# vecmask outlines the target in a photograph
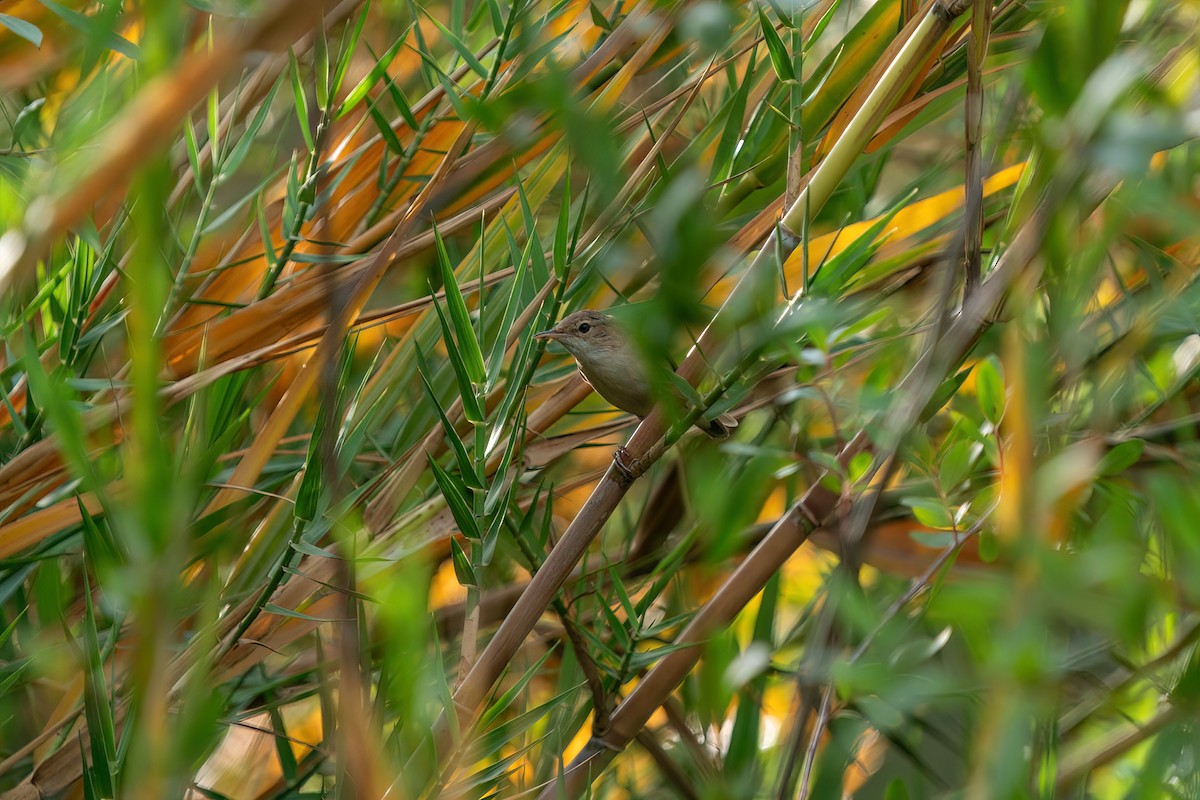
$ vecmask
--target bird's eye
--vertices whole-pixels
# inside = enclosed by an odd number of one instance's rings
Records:
[[[587,333],[591,328],[590,324],[585,322],[579,325],[578,330],[581,333]]]

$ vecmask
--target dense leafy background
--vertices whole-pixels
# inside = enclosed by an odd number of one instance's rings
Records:
[[[803,2],[311,2],[19,0],[0,13],[0,764],[3,797],[494,797],[591,795],[602,797],[1199,797],[1195,719],[1200,700],[1198,424],[1200,200],[1200,4],[1175,0],[807,0]],[[651,361],[686,360],[683,380],[659,389],[742,418],[728,443],[670,433],[653,417],[629,443],[649,469],[623,496],[607,466],[636,423],[591,394],[566,356],[531,335],[576,307],[612,308]],[[602,754],[584,780],[554,783],[579,752]],[[564,585],[542,566],[560,539]]]

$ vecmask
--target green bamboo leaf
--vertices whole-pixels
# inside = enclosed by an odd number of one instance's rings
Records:
[[[472,512],[470,503],[466,499],[471,492],[469,488],[458,482],[436,463],[432,458],[427,456],[427,459],[439,488],[455,521],[463,535],[472,541],[481,541],[481,535],[477,521]]]
[[[913,497],[906,497],[901,499],[900,503],[912,509],[915,517],[920,523],[929,527],[940,529],[951,529],[955,526],[949,511],[943,502],[931,498]]]
[[[828,261],[819,265],[810,285],[812,295],[832,298],[840,296],[844,289],[884,243],[883,233],[894,217],[914,196],[910,193],[896,202],[874,223],[848,246]]]
[[[666,637],[669,631],[682,629],[694,616],[690,612],[666,617],[654,623],[643,626],[639,632],[642,639]]]
[[[199,146],[195,132],[195,124],[189,115],[184,127],[184,131],[186,150],[192,176],[193,185],[198,197],[204,197],[206,192],[201,179],[201,172]]]
[[[960,371],[955,375],[941,382],[930,400],[922,411],[920,421],[925,423],[929,420],[956,395],[972,370],[968,367]]]
[[[1140,439],[1131,439],[1118,444],[1108,451],[1101,460],[1097,468],[1097,474],[1108,477],[1116,476],[1121,474],[1138,462],[1145,448],[1145,442]]]
[[[864,332],[880,323],[884,320],[895,315],[895,309],[885,306],[868,311],[862,316],[849,321],[831,336],[831,341],[835,344],[847,342],[859,334]]]
[[[98,522],[87,510],[78,494],[76,499],[80,514],[84,537],[84,551],[88,559],[98,571],[125,564],[127,560],[127,553],[122,542],[113,536],[107,522]]]
[[[221,164],[220,170],[221,178],[225,179],[236,172],[241,165],[271,112],[274,98],[281,82],[276,81],[271,88],[243,133]]]
[[[484,294],[486,283],[487,266],[486,251],[489,238],[486,234],[487,227],[486,214],[480,217],[480,229],[482,233],[476,245],[476,250],[478,254],[476,279],[477,287],[478,311],[475,317],[473,328],[476,343],[479,345],[482,363],[482,352],[484,337],[485,312],[484,303]],[[480,393],[486,393],[491,391],[493,384],[487,380],[486,365],[485,370],[484,385]]]
[[[509,224],[507,219],[502,215],[498,220],[505,237],[508,246],[510,258],[515,269],[518,264],[526,263],[526,257],[531,246],[528,239],[524,250],[518,243],[516,237]]]
[[[589,0],[588,7],[593,25],[608,33],[612,33],[612,25],[610,22],[592,0]]]
[[[221,228],[241,213],[248,203],[260,197],[263,190],[277,179],[279,172],[275,171],[266,176],[249,192],[236,199],[233,203],[203,228],[202,235],[207,235]],[[293,260],[299,261],[301,256],[307,254],[297,254]]]
[[[59,353],[64,362],[71,363],[78,335],[87,315],[86,307],[88,278],[94,267],[94,252],[88,244],[77,236],[74,249],[70,259],[71,263],[67,277],[69,293],[61,322],[61,329],[59,337]]]
[[[420,126],[411,107],[401,89],[397,86],[393,80],[389,77],[385,82],[386,88],[397,109],[401,116],[413,132],[417,131]]]
[[[437,399],[436,395],[428,377],[431,369],[421,348],[417,344],[415,348],[418,364],[418,373],[427,395],[436,412],[443,429],[444,434],[454,454],[461,475],[469,487],[482,489],[484,485],[481,478],[475,471],[475,465],[467,451],[465,445]]]
[[[329,110],[330,86],[331,72],[330,67],[328,37],[328,31],[322,27],[316,32],[311,53],[313,66],[314,77],[312,82],[314,86],[317,108],[323,111]]]
[[[758,15],[763,36],[774,71],[781,82],[792,82],[797,80],[792,68],[792,60],[783,41],[761,7],[758,7]]]
[[[274,263],[278,261],[278,257],[274,247],[271,232],[266,218],[261,195],[255,198],[256,219],[258,223],[260,239],[264,249],[264,255],[268,263]]]
[[[664,657],[672,653],[692,647],[696,647],[695,644],[685,642],[666,645],[647,651],[638,651],[630,655],[628,662],[628,669],[632,672],[637,672],[650,667]]]
[[[517,764],[527,758],[527,753],[535,747],[536,743],[531,744],[489,762],[463,779],[463,785],[471,789],[474,796],[478,796],[481,800],[501,800],[505,793],[501,791],[501,782],[513,780],[520,768]]]
[[[300,73],[300,67],[294,51],[289,48],[290,72],[293,94],[293,100],[299,128],[304,139],[309,153],[314,149],[307,97],[304,88],[304,82]]]
[[[333,79],[331,89],[334,96],[339,94],[345,78],[346,73],[353,59],[365,25],[372,8],[372,0],[367,0],[362,5],[362,9],[354,26],[344,33],[339,49],[339,56]]]
[[[755,84],[755,71],[757,48],[751,51],[744,77],[736,76],[734,65],[729,65],[728,72],[733,79],[729,83],[737,87],[721,112],[724,116],[725,122],[717,146],[710,171],[710,182],[731,178],[734,161],[734,155],[743,139],[743,123],[750,90]]]
[[[540,480],[534,487],[532,498],[527,509],[521,515],[520,519],[516,524],[516,528],[514,532],[518,535],[529,536],[531,542],[538,509],[542,507],[541,501],[545,484]],[[546,497],[546,505],[552,504],[552,497]],[[531,564],[535,571],[539,564]]]
[[[214,87],[208,94],[208,98],[206,119],[208,136],[208,142],[214,163],[219,163],[222,158],[220,130],[220,97],[218,89]]]
[[[514,259],[514,271],[504,313],[489,355],[487,373],[487,384],[493,387],[499,378],[510,332],[521,307],[521,300],[525,283],[526,266],[533,240],[527,243],[526,250]]]
[[[485,499],[484,508],[484,514],[492,514],[504,506],[499,502],[508,494],[501,488],[511,483],[505,478],[519,444],[524,441],[525,427],[523,419],[518,419],[516,423],[508,427],[510,432],[505,450],[496,470],[493,484],[490,488]]]
[[[478,59],[470,48],[455,34],[432,15],[426,12],[427,18],[435,25],[450,44],[459,54],[474,73],[481,79],[487,80],[488,76],[488,71]]]
[[[368,103],[367,110],[380,134],[391,151],[402,156],[405,152],[404,146],[395,133],[388,121],[379,110],[376,102],[372,101]]]
[[[81,13],[52,0],[39,0],[40,3],[69,25],[92,39],[103,42],[104,47],[119,53],[135,61],[140,60],[140,48],[132,42],[116,33],[106,24],[107,20],[98,14],[94,17]]]
[[[115,723],[104,674],[104,661],[99,642],[90,585],[85,575],[84,580],[84,591],[85,611],[83,623],[84,673],[84,703],[90,738],[91,760],[94,777],[98,782],[97,788],[104,797],[118,797],[117,777],[121,768],[117,756]]]
[[[480,346],[463,296],[460,289],[444,243],[435,225],[434,232],[447,306],[466,371],[473,384],[482,385],[486,380],[486,371]]]
[[[479,725],[480,729],[486,729],[502,715],[522,694],[530,682],[540,673],[540,669],[554,652],[555,647],[551,646],[504,692],[488,704],[480,717]]]
[[[12,425],[17,434],[22,438],[28,435],[29,429],[21,415],[13,405],[8,392],[0,392],[0,400],[3,404],[4,408],[7,412]],[[26,405],[26,412],[33,412],[37,409],[30,400]]]
[[[516,185],[526,236],[530,239],[537,240],[537,218],[533,211],[522,181],[518,180]],[[550,279],[550,273],[540,241],[529,251],[532,258],[532,274],[536,284],[544,284]]]
[[[685,379],[677,373],[673,372],[666,372],[665,375],[675,391],[679,393],[686,401],[689,406],[693,408],[698,408],[703,405],[704,399],[700,392]]]
[[[368,72],[347,95],[338,108],[335,119],[340,119],[355,108],[367,95],[371,89],[380,79],[386,75],[391,64],[406,42],[407,33],[399,38],[376,62]]]
[[[791,14],[799,12],[803,4],[803,0],[797,2],[788,4],[794,8],[785,9],[775,0],[767,0],[768,5],[770,6],[785,28],[792,29],[796,28],[792,21]]]
[[[290,543],[291,548],[300,554],[320,558],[325,558],[339,560],[341,557],[328,550],[301,539]]]
[[[446,74],[439,67],[425,52],[421,51],[423,60],[437,82],[441,85],[446,99],[451,105],[456,116],[461,120],[472,120],[476,117],[464,101],[459,88],[455,82]]]
[[[951,444],[942,456],[938,474],[939,484],[944,493],[948,493],[962,482],[970,471],[972,451],[975,446],[974,443],[964,440],[960,440]]]
[[[39,97],[24,105],[18,113],[12,125],[10,135],[14,147],[23,140],[25,135],[40,119],[40,111],[44,108],[46,101],[44,97]]]
[[[362,255],[347,253],[293,253],[290,258],[291,261],[298,263],[321,264],[347,264],[362,260]]]
[[[739,774],[751,768],[758,751],[759,732],[762,726],[763,706],[756,698],[761,698],[767,683],[767,674],[760,674],[738,692],[737,710],[729,740],[724,767],[729,774]],[[779,598],[779,575],[777,572],[767,583],[762,592],[760,604],[754,627],[753,640],[759,648],[766,648],[768,653],[774,645],[773,627]]]
[[[609,573],[613,588],[626,615],[627,624],[631,626],[636,625],[639,618],[638,612],[620,576],[615,569],[609,567]]]
[[[319,578],[313,577],[312,573],[297,569],[293,566],[281,566],[280,571],[321,585],[326,588],[334,590],[337,594],[344,595],[368,603],[379,603],[378,597],[368,594],[363,591],[356,591],[347,588],[343,585],[320,580]],[[390,559],[377,559],[357,557],[353,559],[355,564],[377,564],[384,563]]]
[[[621,662],[621,654],[608,645],[607,636],[602,636],[599,632],[594,630],[589,626],[579,626],[579,633],[586,641],[589,647],[600,656],[600,661],[615,662]],[[609,670],[610,674],[617,676],[615,672]]]
[[[95,784],[93,774],[96,767],[94,766],[85,766],[82,777],[84,800],[102,800],[102,796]],[[90,759],[87,756],[84,746],[83,737],[77,738],[80,759],[83,764],[87,765]]]
[[[941,550],[953,546],[956,540],[956,534],[950,531],[933,533],[926,531],[911,530],[908,535],[911,540],[925,547]]]
[[[447,349],[449,359],[456,377],[464,409],[464,415],[470,421],[477,424],[482,423],[485,418],[483,410],[475,393],[475,387],[467,371],[465,360],[460,352],[453,336],[450,323],[435,296],[433,304],[442,332],[444,345]]]
[[[534,357],[538,343],[533,337],[535,330],[533,326],[522,333],[518,340],[517,353],[510,370],[511,377],[507,384],[505,393],[495,417],[493,439],[499,435],[496,431],[502,430],[514,414],[525,395],[534,370],[537,366]],[[490,442],[489,447],[494,446],[494,442]]]
[[[313,437],[310,441],[309,456],[306,463],[294,507],[294,518],[300,523],[308,523],[313,521],[316,517],[322,489],[320,455],[315,446],[318,437]]]
[[[456,577],[460,584],[465,587],[478,587],[479,583],[473,565],[455,536],[450,539],[452,562]]]
[[[493,34],[499,36],[505,28],[504,16],[498,0],[487,0],[486,6]],[[519,8],[519,4],[513,4],[514,11]]]
[[[314,616],[296,610],[283,607],[273,603],[266,603],[263,607],[263,611],[270,614],[312,622],[325,623],[339,621],[330,618]]]
[[[281,229],[285,235],[283,251],[287,252],[288,246],[297,240],[293,232],[298,223],[298,217],[302,214],[300,177],[298,173],[298,164],[299,152],[294,152],[285,171],[286,180]],[[275,272],[283,266],[277,262],[272,262],[272,268],[264,278],[264,285],[270,286]]]
[[[543,669],[546,658],[555,651],[551,648],[519,679],[517,684],[485,708],[480,726],[485,731],[475,740],[479,752],[497,752],[534,728],[536,724],[550,714],[572,705],[571,698],[578,693],[579,686],[572,685],[545,702],[520,713],[503,716],[500,724],[493,724],[526,690],[529,678],[546,674]]]
[[[810,48],[819,39],[833,19],[835,14],[841,7],[842,0],[835,0],[829,7],[821,17],[810,33],[806,50]]]
[[[975,364],[975,381],[976,393],[979,405],[985,417],[994,425],[998,424],[1002,418],[1006,402],[1004,382],[999,364],[994,355],[989,357]]]
[[[865,451],[858,453],[852,457],[847,465],[847,477],[850,482],[855,483],[861,480],[865,476],[872,465],[874,459],[870,452]]]
[[[0,13],[0,25],[6,28],[16,35],[28,41],[40,49],[43,38],[41,30],[35,25],[25,20],[6,14]]]
[[[287,730],[279,705],[275,703],[269,703],[267,708],[273,731],[281,735],[273,736],[276,754],[279,761],[284,779],[289,783],[295,782],[298,771],[298,765],[292,748],[292,744],[285,735]]]
[[[22,328],[21,333],[22,338],[24,373],[28,382],[31,395],[41,407],[52,424],[57,435],[58,451],[67,457],[77,473],[85,476],[85,481],[93,486],[99,483],[87,438],[85,425],[80,409],[68,400],[70,392],[63,389],[58,370],[54,375],[47,374],[37,354],[37,348],[27,328]]]
[[[552,249],[552,256],[555,275],[562,281],[565,277],[567,269],[569,240],[571,227],[570,222],[571,173],[570,164],[568,160],[563,179],[563,198],[560,205]]]
[[[482,538],[482,548],[480,558],[480,566],[485,567],[491,564],[499,539],[499,535],[504,526],[506,515],[503,505],[493,516]],[[495,484],[503,487],[504,491],[501,496],[506,507],[514,486],[514,481],[498,478]]]

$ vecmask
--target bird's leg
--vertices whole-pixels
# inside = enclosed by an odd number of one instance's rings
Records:
[[[629,487],[641,475],[645,472],[645,467],[642,461],[632,456],[624,446],[618,446],[613,454],[613,462],[619,474],[618,483],[624,487]]]

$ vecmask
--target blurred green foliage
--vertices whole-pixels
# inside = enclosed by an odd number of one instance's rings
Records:
[[[1200,363],[1196,4],[1061,0],[992,3],[987,59],[973,64],[965,47],[977,3],[964,3],[930,51],[909,60],[901,45],[937,16],[930,3],[854,0],[784,3],[411,2],[66,4],[39,0],[0,13],[0,762],[0,797],[518,797],[552,786],[586,742],[607,747],[611,714],[675,652],[700,659],[588,790],[595,797],[1200,797],[1197,761],[1198,381]],[[531,335],[578,307],[611,308],[648,360],[679,362],[707,329],[701,381],[657,388],[742,419],[727,443],[678,436],[610,516],[593,519],[611,451],[634,425],[581,386],[568,359]],[[455,692],[570,524],[603,528],[562,589],[536,601],[535,618],[467,729],[455,729]],[[678,636],[722,587],[745,585],[765,535],[813,491],[833,510],[798,552],[778,558],[752,601],[697,647]],[[963,119],[968,69],[982,71],[984,187],[965,185]],[[983,286],[964,291],[963,188],[983,202]],[[779,218],[820,169],[838,170],[835,188],[783,232]],[[889,68],[905,79],[883,99],[868,96]],[[870,116],[869,142],[852,140],[848,122]],[[840,167],[829,154],[849,141],[855,158]]]

